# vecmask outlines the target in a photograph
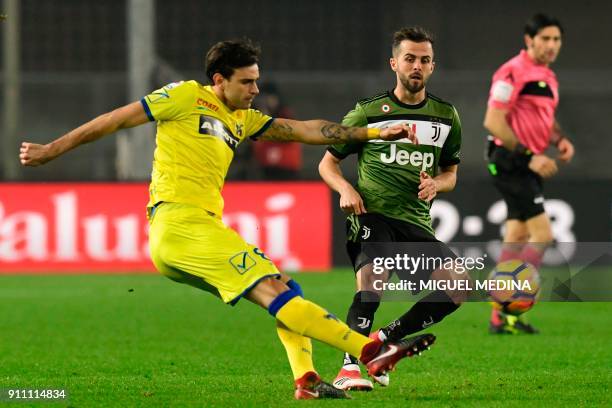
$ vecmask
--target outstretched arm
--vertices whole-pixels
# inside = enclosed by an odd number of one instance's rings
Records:
[[[352,142],[361,142],[373,139],[380,139],[389,141],[407,138],[416,144],[417,140],[411,129],[404,125],[390,127],[384,129],[353,127],[349,127],[323,120],[319,120],[299,121],[287,119],[275,118],[271,124],[262,134],[259,139],[270,141],[294,141],[309,144],[334,144]]]
[[[29,166],[38,166],[46,163],[82,144],[89,143],[94,141],[104,136],[115,132],[121,129],[134,127],[145,123],[149,121],[141,102],[134,102],[99,116],[49,143],[44,145],[27,142],[22,142],[20,150],[20,160],[22,165]]]

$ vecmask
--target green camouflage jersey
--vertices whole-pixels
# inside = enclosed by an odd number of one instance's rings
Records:
[[[403,104],[391,91],[358,102],[355,108],[346,115],[343,121],[343,125],[373,128],[383,128],[399,124],[406,124],[412,128],[419,141],[419,146],[406,139],[389,142],[374,139],[368,142],[329,146],[328,151],[336,157],[342,159],[353,153],[358,153],[358,180],[356,188],[363,199],[366,210],[370,213],[376,213],[415,224],[434,235],[430,214],[431,204],[419,199],[417,195],[420,182],[420,171],[424,171],[433,177],[438,173],[438,166],[450,166],[460,162],[461,126],[458,114],[454,106],[428,93],[424,101],[416,105]]]

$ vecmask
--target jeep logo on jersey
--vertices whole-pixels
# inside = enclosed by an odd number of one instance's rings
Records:
[[[380,158],[383,163],[390,164],[395,162],[400,165],[409,165],[416,167],[421,167],[421,170],[425,171],[427,169],[432,167],[434,162],[434,153],[425,153],[418,151],[414,151],[411,153],[406,150],[398,149],[396,144],[393,143],[389,144],[390,148],[389,154],[381,153]]]
[[[240,140],[234,136],[231,132],[221,121],[216,118],[205,115],[200,115],[199,129],[199,133],[213,136],[225,141],[229,148],[234,151],[238,144],[239,144]]]

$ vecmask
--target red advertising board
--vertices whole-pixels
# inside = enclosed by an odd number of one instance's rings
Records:
[[[274,260],[279,268],[285,270],[325,270],[331,268],[331,259],[332,233],[329,189],[325,184],[317,182],[302,182],[300,183],[233,183],[226,185],[223,191],[225,202],[224,219],[225,223],[235,229],[246,241],[263,248],[267,256]]]
[[[0,273],[25,271],[34,272],[112,272],[155,271],[148,253],[148,225],[145,215],[145,206],[147,202],[147,183],[123,184],[101,183],[15,184],[0,184]],[[223,192],[226,201],[224,220],[248,241],[260,247],[282,268],[288,270],[325,270],[331,266],[331,227],[329,193],[323,183],[228,183]]]

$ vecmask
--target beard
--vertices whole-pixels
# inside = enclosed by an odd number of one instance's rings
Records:
[[[407,89],[410,93],[414,94],[419,92],[425,88],[425,81],[421,79],[422,80],[416,80],[409,78],[400,78],[401,82],[405,89]]]

